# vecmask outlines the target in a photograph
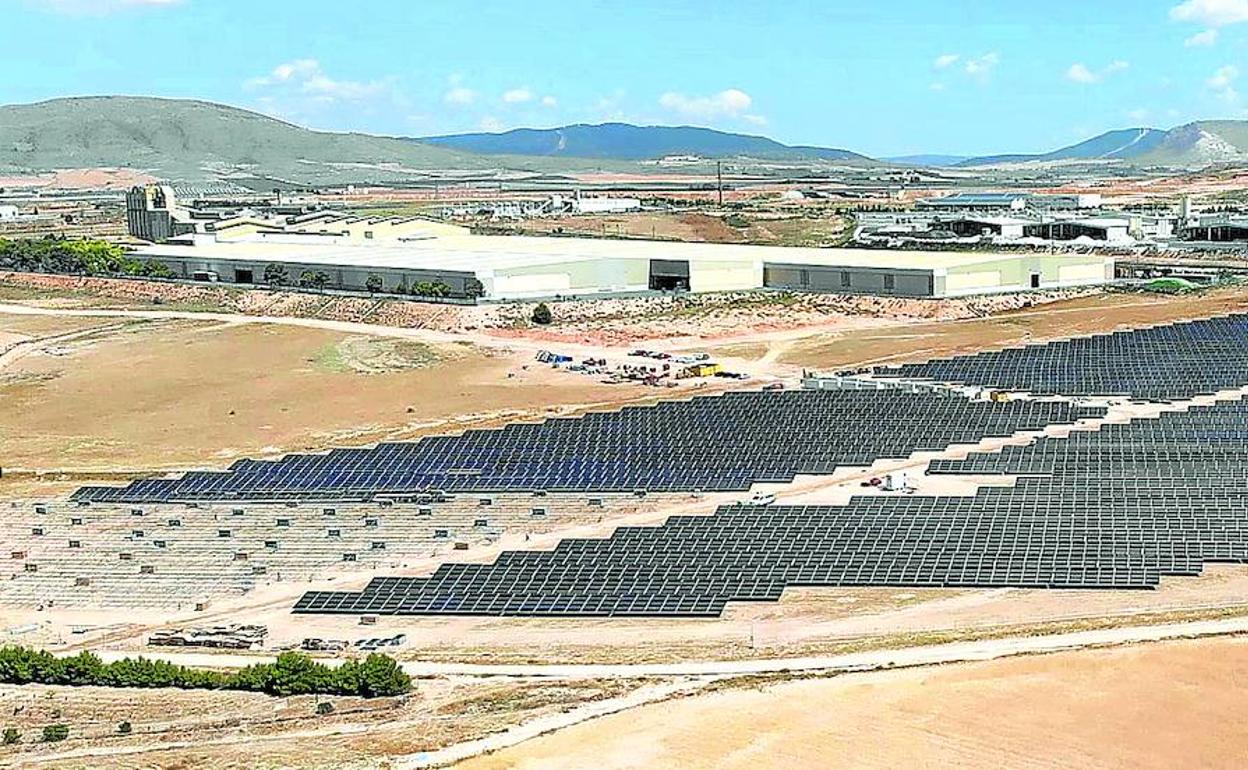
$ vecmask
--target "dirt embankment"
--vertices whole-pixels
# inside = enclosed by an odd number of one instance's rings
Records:
[[[265,316],[318,318],[449,332],[485,330],[501,337],[530,337],[558,342],[624,346],[640,341],[681,337],[714,339],[745,334],[813,328],[850,328],[915,319],[934,321],[973,318],[1099,293],[1096,289],[1073,290],[938,300],[832,295],[798,295],[766,291],[697,295],[573,300],[549,303],[555,322],[552,326],[536,328],[530,321],[534,303],[471,306],[445,305],[395,299],[379,299],[143,281],[0,272],[0,299],[69,307],[88,306],[138,307],[231,312]]]

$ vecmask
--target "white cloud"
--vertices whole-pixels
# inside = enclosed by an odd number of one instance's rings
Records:
[[[1124,71],[1129,68],[1129,63],[1121,60],[1116,60],[1100,70],[1095,72],[1082,63],[1076,63],[1071,65],[1066,72],[1066,78],[1073,82],[1084,84],[1091,84],[1100,82],[1110,75],[1115,73]]]
[[[245,87],[252,90],[263,89],[281,89],[289,95],[299,94],[325,101],[361,101],[389,93],[390,82],[383,80],[365,82],[333,79],[324,72],[318,60],[313,58],[301,58],[277,65],[267,75],[251,78],[244,83]]]
[[[690,97],[678,92],[667,92],[660,97],[659,103],[663,108],[686,117],[705,120],[724,117],[735,118],[740,117],[752,106],[753,100],[747,93],[737,89],[728,89],[710,96]]]
[[[451,88],[444,94],[443,101],[448,104],[461,105],[468,105],[474,103],[477,96],[476,92],[471,89],[461,86],[456,86]]]
[[[976,77],[985,78],[996,68],[1000,61],[999,53],[991,52],[979,57],[967,59],[964,65],[964,70],[966,74]]]
[[[941,92],[946,90],[946,84],[939,82],[932,82],[929,87],[930,90],[936,92]]]
[[[522,87],[508,90],[502,96],[502,100],[508,104],[519,104],[529,102],[534,98],[534,94],[527,88]]]
[[[1207,87],[1214,89],[1223,89],[1228,87],[1239,77],[1239,69],[1231,64],[1218,69],[1206,82]]]
[[[1219,34],[1217,29],[1210,29],[1197,33],[1185,39],[1184,43],[1185,47],[1205,47],[1215,45],[1218,39]]]
[[[1072,65],[1067,71],[1066,76],[1068,80],[1080,83],[1094,83],[1097,79],[1096,75],[1082,63],[1077,63]]]
[[[183,0],[27,0],[33,5],[38,8],[56,13],[75,15],[102,15],[130,9],[157,8],[165,8],[180,5]]]
[[[768,121],[767,118],[761,115],[753,114],[743,114],[741,117],[742,120],[752,125],[762,127],[768,125]]]
[[[553,95],[547,95],[542,98],[540,103],[544,107],[552,108],[558,105],[558,100]]]
[[[1127,113],[1127,116],[1130,120],[1141,123],[1145,121],[1149,118],[1150,114],[1149,110],[1142,108],[1132,110]]]
[[[949,68],[960,60],[961,56],[957,54],[950,53],[941,55],[936,58],[933,63],[933,68],[940,70]]]
[[[503,131],[503,124],[497,119],[490,116],[486,116],[481,119],[479,123],[479,128],[483,131],[495,133]]]
[[[1196,22],[1209,27],[1219,27],[1248,21],[1248,0],[1188,0],[1172,8],[1170,12],[1170,18],[1177,21]]]

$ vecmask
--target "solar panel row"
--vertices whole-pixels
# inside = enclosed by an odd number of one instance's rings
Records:
[[[508,552],[490,565],[446,564],[428,578],[378,578],[360,592],[311,592],[298,601],[295,612],[328,613],[544,615],[718,615],[728,601],[776,600],[786,586],[1011,586],[1045,588],[1151,588],[1165,575],[1197,575],[1206,561],[1248,561],[1248,413],[1248,405],[1236,402],[1073,434],[1070,439],[1047,438],[997,454],[972,454],[967,460],[935,462],[933,472],[1030,474],[1011,487],[986,487],[973,497],[858,497],[846,506],[774,507],[728,506],[709,516],[674,517],[661,527],[622,528],[606,540],[565,540],[553,552]]]
[[[1020,401],[1004,404],[968,401],[960,397],[927,393],[804,390],[736,393],[543,422],[359,449],[341,449],[318,455],[292,455],[276,461],[242,460],[225,472],[190,473],[179,479],[140,480],[124,488],[86,487],[74,494],[76,500],[129,503],[192,500],[272,500],[369,499],[378,495],[414,494],[436,490],[449,492],[531,490],[570,491],[726,491],[747,489],[756,482],[789,482],[798,474],[827,474],[845,465],[867,465],[881,458],[902,458],[922,450],[933,450],[1103,414],[1103,410],[1077,407],[1061,402]]]
[[[1065,341],[1008,348],[1004,350],[872,370],[875,377],[922,380],[1049,395],[1086,396],[1129,396],[1136,399],[1159,401],[1180,400],[1248,385],[1248,315],[1241,314],[1078,338]]]

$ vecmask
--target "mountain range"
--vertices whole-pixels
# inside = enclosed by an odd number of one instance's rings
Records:
[[[1200,167],[1218,163],[1248,164],[1248,121],[1201,121],[1166,130],[1144,127],[1116,130],[1048,153],[979,156],[915,155],[878,161],[845,149],[786,145],[768,138],[695,127],[640,126],[618,123],[411,138],[317,131],[247,110],[195,100],[106,96],[56,99],[35,104],[0,106],[0,174],[23,174],[91,167],[131,168],[162,178],[188,181],[252,176],[308,184],[389,182],[454,174],[555,174],[597,170],[658,173],[664,170],[653,161],[672,156],[845,166],[921,165],[966,168],[1019,164],[1112,162],[1137,166]]]
[[[692,126],[639,126],[622,123],[606,123],[594,125],[579,124],[547,129],[520,128],[500,133],[473,133],[423,137],[415,141],[458,150],[489,155],[517,155],[555,157],[603,158],[638,161],[693,155],[706,158],[728,158],[741,157],[778,161],[802,161],[819,160],[864,163],[875,163],[870,158],[847,150],[806,146],[789,146],[765,137],[739,134]]]

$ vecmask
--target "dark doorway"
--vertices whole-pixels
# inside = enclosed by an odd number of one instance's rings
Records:
[[[689,262],[684,260],[650,260],[649,289],[659,291],[690,291]]]
[[[254,284],[254,273],[252,269],[235,268],[235,283],[246,284]]]
[[[1030,275],[1030,288],[1036,289],[1040,288],[1041,284],[1041,273],[1037,272],[1032,272]]]

